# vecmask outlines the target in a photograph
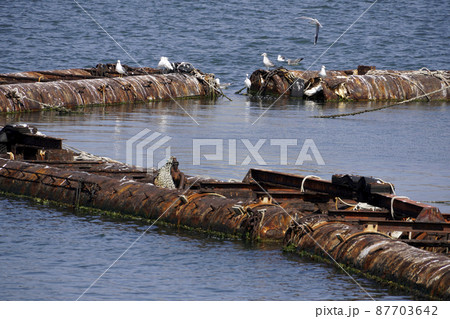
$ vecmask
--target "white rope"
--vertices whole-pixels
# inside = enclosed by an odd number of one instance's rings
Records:
[[[305,181],[309,178],[312,178],[321,179],[320,177],[313,175],[308,175],[304,177],[302,181],[301,186],[300,192],[302,192],[303,194],[304,190],[304,185]]]
[[[395,199],[401,199],[399,198],[408,199],[410,198],[406,196],[394,196],[391,200],[391,215],[394,220],[395,218],[395,217],[393,205]]]
[[[381,183],[389,184],[391,187],[393,195],[396,195],[395,189],[393,184],[391,182],[387,182],[379,178],[375,178],[377,179],[377,181],[383,182]]]
[[[354,205],[356,204],[350,204],[346,202],[339,197],[336,197],[336,200],[338,200],[345,205],[355,208],[357,208],[355,207],[359,204]]]

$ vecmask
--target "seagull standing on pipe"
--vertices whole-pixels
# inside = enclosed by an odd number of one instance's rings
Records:
[[[167,57],[162,56],[160,59],[160,60],[157,67],[159,69],[163,69],[172,71],[173,69],[172,63],[170,63]]]
[[[327,76],[326,73],[326,68],[323,64],[319,73],[319,77],[324,78]]]
[[[120,76],[125,75],[123,74],[127,74],[127,73],[122,66],[120,62],[120,60],[117,60],[116,68],[116,72],[120,74]]]
[[[250,89],[251,85],[251,79],[250,81],[249,76],[250,75],[246,74],[246,78],[244,82],[247,89]]]
[[[266,68],[270,69],[269,68],[276,66],[268,59],[267,54],[268,53],[264,53],[260,55],[263,56],[263,62],[266,67]]]
[[[300,17],[296,19],[302,19],[309,20],[311,24],[316,25],[316,29],[314,41],[314,45],[316,45],[318,38],[319,30],[322,26],[318,20],[314,18],[303,16]]]

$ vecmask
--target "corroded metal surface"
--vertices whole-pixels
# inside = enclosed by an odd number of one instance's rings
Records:
[[[187,73],[176,72],[164,74],[159,70],[140,68],[133,71],[136,75],[120,77],[105,70],[99,71],[101,76],[97,76],[92,69],[74,69],[43,72],[26,72],[14,74],[0,75],[0,79],[10,79],[4,84],[0,83],[0,112],[16,112],[60,107],[69,108],[79,106],[103,104],[115,104],[129,102],[144,102],[182,98],[221,95],[215,83],[213,74],[203,74],[197,70]]]
[[[254,239],[278,241],[316,255],[331,256],[339,262],[388,280],[392,280],[439,298],[449,298],[450,262],[448,255],[450,229],[449,216],[441,214],[437,208],[390,194],[392,184],[373,182],[374,178],[351,175],[334,175],[331,182],[311,176],[301,176],[251,168],[242,182],[224,182],[187,177],[187,188],[177,190],[158,187],[152,184],[157,173],[154,169],[147,172],[109,159],[61,148],[61,140],[39,134],[37,129],[24,125],[9,125],[0,130],[0,191],[55,201],[77,208],[86,207],[162,221],[174,225]],[[378,206],[372,210],[356,207],[361,197]],[[411,246],[423,247],[418,249]]]
[[[325,78],[320,78],[317,71],[292,71],[281,68],[269,71],[261,70],[254,71],[250,78],[252,83],[249,93],[255,95],[283,95],[315,99],[332,100],[407,100],[417,98],[424,100],[448,100],[450,96],[450,71],[431,71],[427,70],[407,71],[373,70],[375,68],[359,66],[357,70],[346,70],[342,71],[330,70]]]
[[[395,240],[384,234],[376,231],[364,231],[357,227],[340,222],[330,221],[324,216],[308,216],[297,220],[286,233],[286,244],[293,245],[300,251],[306,251],[314,255],[322,256],[327,259],[331,257],[339,263],[359,269],[387,280],[392,280],[404,286],[418,290],[435,297],[445,299],[450,299],[450,257],[433,253],[412,247],[400,241]]]
[[[380,73],[361,75],[353,75],[343,78],[324,78],[322,86],[325,100],[334,100],[338,99],[349,100],[406,100],[425,95],[422,100],[445,100],[450,98],[450,88],[448,88],[450,77],[450,72],[442,73],[442,77],[438,77],[433,74],[413,73],[388,72],[384,73]],[[435,92],[428,95],[424,94]]]
[[[247,201],[247,203],[212,193],[205,193],[201,194],[189,191],[184,195],[182,191],[160,188],[148,183],[141,183],[125,178],[119,179],[90,173],[10,160],[0,159],[0,189],[6,192],[30,196],[65,203],[69,205],[91,207],[99,209],[164,221],[174,224],[237,235],[243,235],[247,231],[252,231],[251,236],[256,238],[282,240],[291,218],[280,207],[271,206],[268,213],[259,218],[259,223],[251,229],[248,226],[248,220],[267,206],[259,205],[257,201]],[[232,208],[239,203],[244,205],[242,211]]]

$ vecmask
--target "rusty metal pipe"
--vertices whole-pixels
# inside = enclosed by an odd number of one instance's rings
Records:
[[[316,71],[294,71],[281,68],[272,71],[260,70],[254,71],[250,77],[251,81],[250,93],[256,95],[265,95],[305,97],[303,90],[299,93],[294,83],[300,79],[304,90],[317,87],[317,92],[312,94],[311,99],[323,99],[327,101],[336,100],[370,100],[375,101],[392,100],[399,101],[412,99],[420,97],[425,100],[448,100],[450,96],[450,71],[431,71],[427,70],[411,71],[368,70],[364,70],[363,74],[358,73],[362,67],[357,70],[329,70],[325,78],[321,79]]]
[[[143,102],[181,98],[206,96],[210,94],[212,88],[204,81],[191,74],[183,73],[172,73],[168,74],[160,74],[107,78],[101,78],[30,83],[6,84],[0,85],[0,112],[15,112],[35,110],[40,110],[45,108],[62,107],[69,108],[79,106],[106,104],[113,104],[129,102]]]
[[[201,194],[190,191],[183,195],[183,191],[163,189],[150,184],[135,182],[131,180],[114,178],[77,171],[12,160],[0,159],[0,190],[5,192],[34,197],[64,203],[68,205],[89,207],[162,221],[177,225],[181,225],[240,236],[250,231],[250,237],[271,240],[282,240],[289,225],[290,219],[283,209],[274,205],[267,207],[263,204],[253,204],[248,210],[244,205],[242,210],[233,208],[238,204],[238,199],[225,198],[221,195],[212,193],[205,193]],[[263,208],[268,212],[262,213]],[[257,219],[257,224],[252,224]]]
[[[395,240],[384,234],[376,231],[362,231],[357,227],[340,222],[330,221],[325,216],[310,216],[299,219],[286,233],[285,244],[294,245],[298,251],[304,251],[327,258],[331,255],[336,262],[361,270],[385,280],[391,280],[405,286],[437,298],[450,299],[450,259],[447,255],[433,253],[413,247],[400,241]]]

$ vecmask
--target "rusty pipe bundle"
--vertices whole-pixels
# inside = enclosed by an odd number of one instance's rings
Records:
[[[450,98],[450,72],[434,73],[412,72],[392,72],[386,71],[363,75],[352,75],[347,77],[325,78],[322,82],[323,92],[325,100],[335,100],[339,99],[344,100],[393,100],[397,101],[413,99],[419,97],[423,100],[445,100]],[[440,76],[435,75],[440,74]]]
[[[255,203],[251,205],[241,206],[236,199],[230,199],[216,193],[197,193],[190,191],[185,194],[180,191],[160,188],[148,183],[141,183],[130,180],[95,175],[86,172],[76,171],[10,160],[0,159],[0,190],[4,192],[28,196],[64,203],[68,205],[88,207],[151,219],[164,221],[172,224],[241,236],[248,232],[251,237],[273,240],[282,240],[289,225],[290,219],[281,208],[264,203]]]
[[[431,71],[427,70],[411,71],[404,71],[372,70],[357,73],[361,70],[327,71],[326,77],[320,78],[317,71],[293,71],[280,68],[271,71],[257,70],[250,76],[251,82],[250,93],[256,95],[283,95],[304,98],[331,100],[408,100],[418,98],[424,100],[448,100],[450,96],[450,71]]]
[[[408,245],[400,241],[395,240],[384,234],[373,230],[365,231],[354,226],[339,222],[329,221],[327,217],[321,216],[308,216],[300,219],[286,232],[285,244],[294,245],[298,251],[306,251],[314,255],[322,256],[326,258],[332,257],[337,262],[360,270],[386,280],[391,280],[402,285],[438,298],[450,299],[450,260],[449,256],[428,252]]]
[[[168,74],[156,74],[124,77],[84,79],[77,80],[9,84],[0,85],[0,112],[15,112],[37,110],[48,108],[63,107],[67,108],[79,106],[103,104],[114,104],[128,102],[140,102],[160,100],[167,100],[173,98],[180,98],[206,96],[214,89],[208,83],[191,74],[183,73],[172,73]]]

